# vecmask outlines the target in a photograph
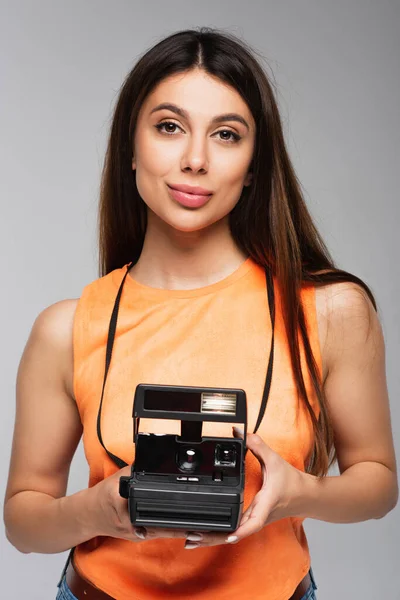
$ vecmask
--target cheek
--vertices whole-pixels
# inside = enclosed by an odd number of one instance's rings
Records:
[[[247,173],[249,164],[251,160],[251,156],[247,156],[247,153],[232,150],[231,152],[219,153],[211,157],[210,163],[210,167],[217,176],[218,185],[221,189],[224,188],[235,195],[240,192],[242,186]]]
[[[233,163],[232,168],[219,171],[219,194],[218,192],[219,203],[224,210],[228,211],[232,210],[238,201],[242,193],[243,189],[244,180],[246,173],[243,168],[243,164],[236,166]]]
[[[181,152],[178,144],[174,144],[169,140],[163,140],[157,139],[153,133],[149,133],[139,138],[137,146],[137,169],[151,176],[164,176],[172,170],[176,170],[176,165],[180,163]]]
[[[139,193],[143,200],[149,205],[157,201],[160,191],[160,187],[162,187],[170,172],[172,171],[177,159],[172,151],[168,151],[164,145],[147,140],[142,141],[136,146],[137,150],[136,159],[136,185]]]

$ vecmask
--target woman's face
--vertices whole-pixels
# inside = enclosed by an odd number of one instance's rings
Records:
[[[139,113],[134,142],[132,168],[136,170],[136,182],[139,194],[147,206],[149,221],[160,220],[176,230],[188,232],[201,230],[219,221],[228,215],[239,200],[243,187],[250,184],[251,176],[248,172],[253,154],[255,139],[255,122],[246,104],[234,89],[201,70],[171,76],[161,82],[146,99]],[[180,185],[199,186],[212,192],[199,207],[187,206],[174,196],[169,186]],[[158,108],[160,104],[169,103],[169,108]],[[232,115],[217,121],[213,119],[228,114]]]

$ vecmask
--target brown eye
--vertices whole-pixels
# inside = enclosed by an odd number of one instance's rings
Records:
[[[155,126],[157,130],[162,131],[162,128],[168,126],[177,127],[179,126],[175,123],[166,121],[168,122],[163,122],[156,125]],[[163,131],[166,133],[170,134],[175,133],[172,131]]]
[[[223,138],[226,140],[224,141],[236,142],[240,140],[241,138],[242,137],[230,130],[221,130],[217,132],[217,134],[226,133],[233,137],[229,139]]]

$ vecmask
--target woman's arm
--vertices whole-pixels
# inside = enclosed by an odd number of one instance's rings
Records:
[[[381,518],[396,506],[399,494],[385,370],[385,349],[382,329],[377,315],[369,299],[361,288],[351,283],[341,283],[318,290],[318,321],[322,331],[321,348],[326,374],[324,385],[325,394],[333,425],[340,475],[320,479],[296,468],[271,449],[257,434],[247,434],[247,446],[259,460],[263,475],[262,487],[242,516],[238,529],[225,540],[221,534],[207,534],[199,546],[215,545],[225,542],[236,543],[262,529],[265,525],[287,517],[308,517],[335,523],[349,523]],[[243,433],[234,433],[242,438]]]
[[[200,547],[229,543],[237,543],[275,521],[289,517],[308,517],[335,523],[348,523],[381,518],[396,506],[399,494],[385,370],[385,345],[380,322],[371,302],[362,289],[351,283],[344,283],[317,290],[318,320],[322,332],[321,347],[325,376],[324,389],[333,425],[340,475],[320,479],[296,468],[274,451],[256,434],[247,434],[246,445],[259,460],[263,477],[263,485],[243,514],[238,528],[229,536],[219,533],[204,534],[202,540],[195,543]],[[235,430],[235,437],[243,437],[243,431]]]
[[[323,349],[329,367],[324,389],[333,424],[340,476],[331,476],[320,480],[310,475],[302,475],[297,501],[292,503],[292,511],[298,515],[331,522],[348,523],[381,518],[396,506],[399,495],[395,454],[391,428],[390,412],[385,367],[385,345],[380,321],[368,297],[360,287],[351,283],[342,283],[323,288],[320,305],[327,325],[326,340]]]
[[[82,426],[72,390],[73,369],[72,326],[77,300],[64,300],[47,308],[37,317],[22,356],[18,370],[16,415],[9,476],[4,505],[4,518],[8,540],[21,552],[37,552],[50,553],[63,551],[96,535],[92,525],[92,490],[84,490],[65,498],[70,464],[82,434]]]

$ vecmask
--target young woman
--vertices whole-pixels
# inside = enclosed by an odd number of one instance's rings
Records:
[[[382,518],[397,504],[398,487],[385,374],[384,342],[374,297],[364,281],[336,267],[312,221],[285,146],[278,110],[270,82],[249,47],[233,36],[210,29],[181,31],[161,41],[141,58],[123,83],[115,110],[103,174],[100,203],[100,277],[86,286],[79,299],[60,301],[45,309],[36,319],[18,370],[16,422],[4,516],[9,541],[22,552],[56,553],[75,548],[59,584],[58,599],[139,599],[171,598],[279,600],[315,598],[316,587],[302,521],[307,517],[339,524]],[[245,468],[244,513],[234,534],[132,527],[127,510],[127,501],[119,495],[119,477],[128,474],[135,455],[132,439],[132,400],[138,383],[237,388],[246,390],[249,430]],[[66,496],[69,467],[82,433],[90,474],[88,489]],[[110,319],[117,299],[119,304],[112,355],[105,386],[105,361]],[[328,468],[337,460],[340,476],[327,476]],[[158,422],[156,433],[168,433],[167,421]]]

